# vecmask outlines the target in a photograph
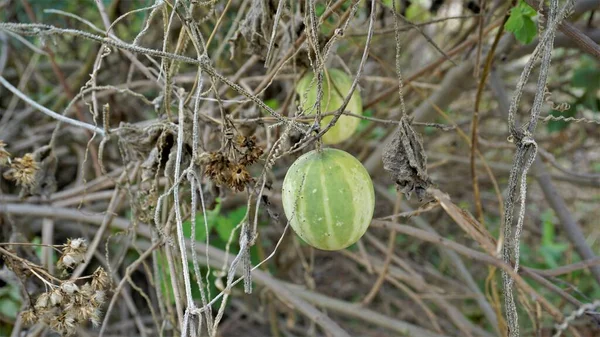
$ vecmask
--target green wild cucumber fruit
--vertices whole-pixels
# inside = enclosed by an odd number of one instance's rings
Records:
[[[353,82],[351,78],[342,71],[337,69],[326,69],[323,78],[323,96],[320,105],[322,114],[334,112],[341,107],[345,97],[348,94]],[[336,144],[344,141],[352,136],[359,124],[360,120],[356,117],[345,115],[341,115],[334,126],[323,135],[322,139],[325,144]],[[317,97],[317,82],[314,73],[310,72],[303,77],[297,84],[296,91],[300,97],[302,108],[308,116],[315,115],[317,110],[315,104]],[[345,110],[358,115],[363,115],[362,102],[359,91],[355,89]],[[335,116],[331,115],[322,117],[320,128],[325,128],[333,118]],[[306,100],[303,99],[306,93]]]
[[[314,150],[303,155],[294,162],[285,176],[282,188],[282,200],[285,213],[294,231],[306,242],[314,247],[324,250],[338,250],[343,249],[357,242],[365,233],[372,219],[374,208],[374,190],[372,181],[366,169],[357,159],[348,153],[337,149],[326,148],[321,150]]]

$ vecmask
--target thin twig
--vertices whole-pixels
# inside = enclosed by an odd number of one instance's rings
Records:
[[[20,91],[9,83],[4,77],[0,76],[0,83],[3,85],[14,94],[30,105],[51,117],[68,124],[86,129],[98,134],[104,137],[106,132],[102,129],[92,125],[63,116],[53,111],[52,111],[36,102]]]

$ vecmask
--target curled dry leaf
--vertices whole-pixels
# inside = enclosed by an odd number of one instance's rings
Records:
[[[49,144],[38,149],[33,153],[34,159],[39,165],[39,169],[36,173],[36,184],[27,192],[31,195],[37,195],[48,196],[55,192],[57,188],[56,177],[55,177],[58,161],[53,149]]]
[[[241,25],[239,31],[244,37],[248,45],[248,53],[253,54],[257,54],[262,56],[266,56],[268,45],[268,40],[271,35],[276,8],[277,7],[273,0],[253,0],[245,19]]]
[[[421,136],[415,132],[411,125],[408,117],[403,117],[395,133],[394,139],[386,145],[382,159],[384,165],[384,169],[390,174],[397,185],[398,190],[404,193],[408,199],[413,191],[421,201],[422,200],[431,182],[427,174],[426,162],[427,158],[424,151]]]
[[[118,138],[126,152],[124,154],[128,157],[125,159],[134,160],[138,159],[143,160],[147,158],[149,154],[157,145],[162,143],[161,139],[164,139],[168,135],[174,138],[174,130],[165,124],[159,123],[143,128],[133,124],[122,122],[119,127],[113,131]],[[169,144],[172,145],[172,140]],[[170,147],[169,148],[165,151],[169,151]]]

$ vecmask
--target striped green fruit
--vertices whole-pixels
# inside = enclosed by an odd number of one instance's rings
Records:
[[[372,219],[374,208],[374,190],[372,181],[367,171],[357,159],[346,152],[335,149],[327,148],[320,150],[314,150],[303,155],[292,164],[285,177],[282,189],[282,200],[285,213],[294,231],[307,243],[322,250],[338,250],[343,249],[357,242],[365,233]]]
[[[323,96],[320,104],[322,114],[334,112],[341,107],[345,97],[349,92],[353,82],[351,78],[342,71],[337,69],[327,69],[324,74],[323,79]],[[335,125],[331,128],[323,135],[322,139],[325,144],[336,144],[346,140],[352,136],[359,124],[360,120],[353,116],[342,115],[337,121]],[[302,108],[307,115],[315,115],[317,110],[315,104],[317,97],[317,81],[313,72],[304,76],[297,84],[296,91],[300,97]],[[362,102],[359,91],[355,89],[345,110],[349,111],[355,114],[362,115]],[[333,118],[335,116],[324,116],[320,124],[321,128],[325,128]],[[306,93],[306,99],[303,98]]]

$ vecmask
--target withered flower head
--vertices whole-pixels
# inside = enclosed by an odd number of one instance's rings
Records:
[[[0,167],[5,166],[8,164],[10,164],[10,154],[5,148],[7,144],[0,140]]]
[[[72,311],[79,322],[80,321],[85,321],[91,318],[94,312],[95,312],[95,308],[88,303],[83,303],[83,305],[75,307]]]
[[[104,304],[106,299],[106,295],[105,291],[101,290],[97,290],[91,297],[90,303],[95,307],[99,307],[103,305]]]
[[[233,189],[239,191],[243,191],[247,183],[251,181],[251,176],[244,165],[238,164],[232,168],[231,173],[230,179],[228,182],[228,186]]]
[[[85,239],[81,238],[74,239],[68,239],[67,243],[63,247],[63,254],[60,258],[57,265],[61,269],[71,269],[83,262],[85,258],[85,254],[87,250],[87,243]]]
[[[263,153],[263,149],[258,146],[256,137],[254,136],[246,137],[239,135],[236,140],[237,145],[240,149],[242,155],[239,162],[244,165],[250,165],[256,162],[260,157]]]
[[[222,185],[226,183],[227,178],[227,174],[231,167],[231,163],[229,159],[219,152],[211,152],[208,157],[205,169],[206,174],[218,185]]]
[[[24,325],[28,326],[38,321],[38,318],[34,310],[30,308],[31,309],[26,310],[21,313],[21,318],[24,324]]]
[[[67,244],[69,247],[70,248],[74,250],[80,250],[80,249],[84,251],[87,249],[87,243],[85,239],[81,238],[77,238],[75,239],[68,239]]]
[[[92,285],[88,282],[81,286],[80,291],[84,297],[89,298],[94,294],[94,290]]]
[[[5,178],[13,180],[19,185],[24,186],[31,186],[35,181],[35,175],[39,168],[38,164],[36,162],[33,157],[33,155],[28,153],[21,158],[17,158],[12,161],[11,165],[11,169],[5,173]]]
[[[102,313],[99,309],[95,309],[92,314],[91,314],[89,319],[94,327],[99,327],[101,323],[101,317]]]
[[[73,334],[75,327],[75,318],[70,314],[63,313],[61,315],[53,317],[50,322],[50,328],[54,331],[64,335],[69,335]]]
[[[107,273],[106,272],[102,267],[98,267],[94,273],[93,274],[92,282],[91,282],[93,290],[102,290],[107,288],[110,282],[110,280]]]

